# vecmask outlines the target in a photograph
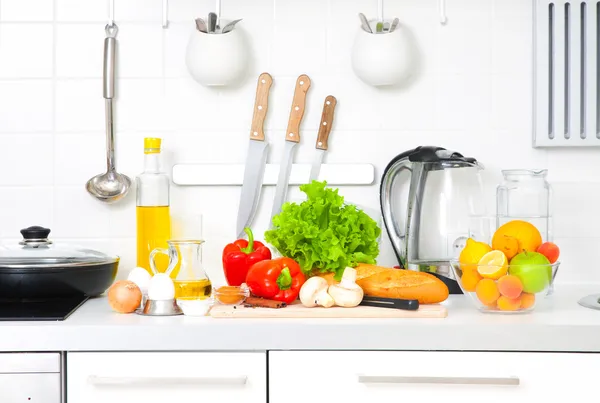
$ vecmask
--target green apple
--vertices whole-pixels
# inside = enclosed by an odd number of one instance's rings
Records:
[[[519,278],[523,285],[523,291],[529,293],[537,293],[542,291],[549,285],[552,275],[552,268],[548,259],[540,253],[536,252],[524,252],[516,255],[510,262],[509,273]]]

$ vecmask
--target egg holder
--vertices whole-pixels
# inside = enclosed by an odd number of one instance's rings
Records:
[[[174,316],[183,314],[183,312],[177,303],[175,299],[163,300],[152,300],[148,299],[145,304],[143,310],[136,310],[136,313],[145,316]]]
[[[139,307],[134,312],[138,314],[148,316],[169,316],[178,315],[182,313],[174,298],[174,284],[172,279],[167,275],[163,273],[156,273],[153,277],[143,268],[136,267],[129,273],[128,280],[133,282],[141,289],[142,297]],[[154,294],[155,298],[151,300],[148,296]],[[162,286],[162,290],[157,290],[157,286]],[[160,298],[156,298],[157,291]],[[162,283],[157,285],[158,281]],[[148,291],[153,288],[152,292]],[[154,285],[152,284],[154,278]],[[165,294],[165,288],[167,291]]]
[[[174,284],[170,276],[164,273],[156,273],[151,279],[147,290],[142,290],[142,302],[135,313],[144,316],[173,316],[183,314],[183,312],[176,302],[174,295]],[[159,294],[163,294],[166,296],[160,299],[156,298],[150,298],[153,293],[149,291],[153,289],[153,282],[155,283],[154,288],[160,282],[167,287],[163,288]],[[166,288],[168,292],[163,292]]]

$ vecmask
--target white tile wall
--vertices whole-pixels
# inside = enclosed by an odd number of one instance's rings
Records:
[[[444,28],[438,23],[437,0],[386,1],[386,14],[398,16],[416,46],[415,75],[403,88],[380,90],[366,86],[351,73],[350,52],[358,24],[357,12],[375,15],[376,0],[223,0],[224,18],[245,18],[238,27],[248,35],[252,58],[247,80],[238,88],[210,89],[199,86],[188,75],[184,61],[187,41],[194,28],[192,20],[211,11],[213,0],[170,0],[170,28],[161,29],[161,0],[115,0],[116,19],[120,26],[116,112],[118,168],[133,177],[142,170],[142,143],[144,135],[163,136],[166,168],[177,162],[244,162],[257,74],[267,70],[275,78],[266,130],[272,145],[269,161],[278,162],[295,78],[302,72],[310,75],[312,82],[304,124],[304,142],[297,155],[298,161],[309,161],[324,97],[331,93],[339,99],[328,161],[335,162],[373,162],[380,173],[388,161],[400,152],[422,144],[439,145],[478,157],[485,165],[486,201],[492,206],[501,168],[548,168],[555,187],[556,235],[565,262],[559,282],[600,282],[600,271],[594,264],[600,260],[600,180],[598,150],[540,150],[531,148],[532,0],[447,0],[449,23]],[[122,256],[122,278],[135,263],[135,192],[118,205],[106,206],[95,201],[83,190],[86,179],[104,170],[104,110],[101,79],[104,26],[107,20],[107,0],[0,0],[0,143],[0,240],[15,241],[24,225],[50,225],[55,240],[76,242]],[[205,258],[210,275],[220,279],[220,248],[233,237],[239,190],[235,188],[172,188],[172,206],[175,219],[194,223],[202,215],[202,236],[207,239]],[[377,208],[378,186],[366,188],[347,187],[341,190],[350,200]],[[255,228],[259,234],[266,226],[274,189],[265,189]],[[380,264],[395,264],[385,236]],[[195,231],[197,226],[188,225],[187,231]]]

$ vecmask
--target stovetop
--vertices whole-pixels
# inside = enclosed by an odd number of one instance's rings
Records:
[[[46,299],[22,299],[18,300],[8,299],[0,299],[0,321],[62,321],[69,317],[72,313],[88,300],[88,296],[75,296],[71,297]]]

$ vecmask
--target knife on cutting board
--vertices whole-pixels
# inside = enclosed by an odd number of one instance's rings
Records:
[[[309,180],[309,184],[313,182],[313,180],[318,180],[321,166],[324,156],[328,149],[328,139],[332,129],[333,120],[334,116],[334,112],[337,102],[336,98],[330,94],[325,100],[320,125],[319,127],[316,145],[316,154],[312,164]]]
[[[282,206],[286,199],[290,173],[293,163],[293,150],[300,141],[300,127],[302,119],[304,115],[306,103],[306,96],[311,84],[310,78],[306,75],[300,75],[297,80],[286,134],[285,148],[281,159],[278,179],[271,217],[270,228],[273,228],[272,218],[279,214]]]
[[[267,114],[269,93],[273,82],[272,78],[269,73],[264,73],[259,76],[256,94],[253,117],[250,134],[250,138],[239,205],[236,230],[239,239],[244,236],[244,229],[250,226],[256,212],[259,202],[268,152],[268,143],[265,139],[264,126],[264,122]]]
[[[389,308],[407,310],[415,310],[419,309],[419,304],[418,300],[411,300],[390,298],[376,297],[364,296],[362,301],[361,301],[360,305],[364,306],[368,306],[385,308]]]

